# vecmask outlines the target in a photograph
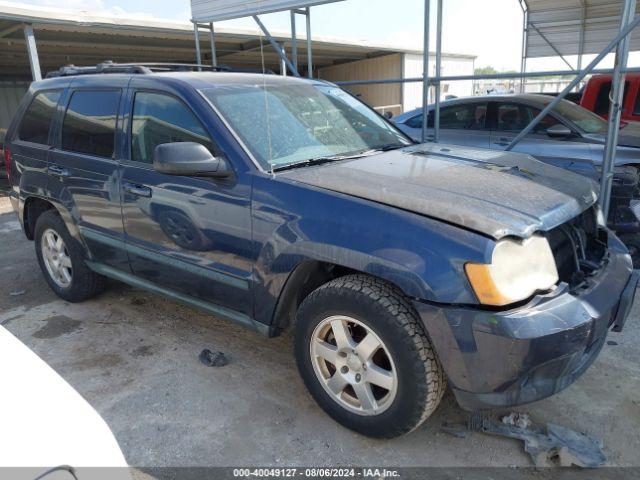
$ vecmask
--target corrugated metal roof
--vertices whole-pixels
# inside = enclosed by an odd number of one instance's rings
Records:
[[[309,1],[289,0],[191,0],[191,5],[192,19],[201,22],[212,22],[275,12],[336,2],[341,0],[313,0]]]
[[[187,21],[175,21],[144,17],[110,16],[58,9],[4,3],[0,0],[0,78],[31,78],[22,25],[27,22],[33,25],[41,65],[44,73],[66,64],[93,65],[109,59],[118,62],[162,62],[189,63],[195,61],[195,50],[192,24]],[[278,55],[258,30],[221,27],[216,28],[216,47],[219,64],[239,68],[261,68],[263,55],[266,67],[278,71],[280,63]],[[414,49],[396,45],[313,35],[313,55],[316,68],[396,53],[418,53]],[[304,72],[307,63],[305,35],[303,30],[299,35],[298,50],[299,64]],[[201,30],[200,39],[205,63],[210,61],[209,31]],[[274,37],[290,53],[291,45],[289,32],[271,31]],[[443,53],[446,57],[476,58],[471,55]]]
[[[528,18],[530,27],[527,33],[527,48],[526,53],[528,58],[556,56],[558,51],[562,56],[579,55],[582,24],[584,24],[584,33],[583,54],[596,54],[601,52],[604,48],[618,33],[623,0],[524,0],[529,13]],[[636,29],[631,34],[631,50],[640,50],[640,30]],[[636,12],[640,12],[640,3]]]

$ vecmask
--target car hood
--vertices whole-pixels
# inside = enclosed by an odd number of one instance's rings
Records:
[[[278,175],[293,181],[361,198],[448,222],[498,239],[502,237],[512,235],[525,238],[537,231],[549,230],[576,216],[594,203],[597,197],[597,185],[585,177],[539,162],[530,156],[516,153],[429,144],[424,144],[356,159],[285,171]]]
[[[640,147],[640,124],[636,122],[629,122],[620,129],[618,143],[619,146],[636,147]]]
[[[620,128],[618,139],[618,146],[623,147],[631,147],[640,148],[640,122],[628,122]],[[606,140],[606,135],[596,134],[587,135],[584,137],[594,140],[598,143],[604,144]]]

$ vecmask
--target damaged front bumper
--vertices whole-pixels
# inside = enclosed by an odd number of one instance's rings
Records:
[[[603,346],[609,329],[621,330],[632,306],[638,281],[638,273],[633,273],[631,259],[615,236],[610,236],[610,259],[603,269],[590,279],[589,285],[578,293],[571,293],[561,286],[551,294],[537,296],[524,306],[513,310],[497,312],[470,308],[436,306],[416,301],[414,303],[436,350],[459,404],[468,411],[512,406],[531,402],[545,398],[569,386],[590,366]]]

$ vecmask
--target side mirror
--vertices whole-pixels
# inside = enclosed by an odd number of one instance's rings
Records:
[[[184,176],[198,176],[220,178],[225,178],[231,176],[231,169],[226,160],[222,157],[214,157],[208,149],[199,143],[191,142],[176,142],[157,145],[154,151],[153,163],[154,169],[159,172],[171,175]]]
[[[390,120],[393,116],[393,113],[390,111],[385,111],[383,115],[386,119]]]
[[[546,132],[549,137],[553,137],[558,138],[571,136],[573,132],[567,127],[561,124],[557,124],[547,128]]]

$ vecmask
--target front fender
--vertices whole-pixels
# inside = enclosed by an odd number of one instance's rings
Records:
[[[474,304],[476,299],[464,273],[464,264],[469,261],[480,262],[487,261],[492,244],[491,239],[451,225],[392,207],[274,177],[257,177],[254,181],[253,208],[254,237],[259,250],[256,254],[255,272],[255,317],[261,322],[270,323],[275,305],[288,278],[298,265],[312,260],[336,265],[382,278],[396,285],[409,297],[441,303]]]

